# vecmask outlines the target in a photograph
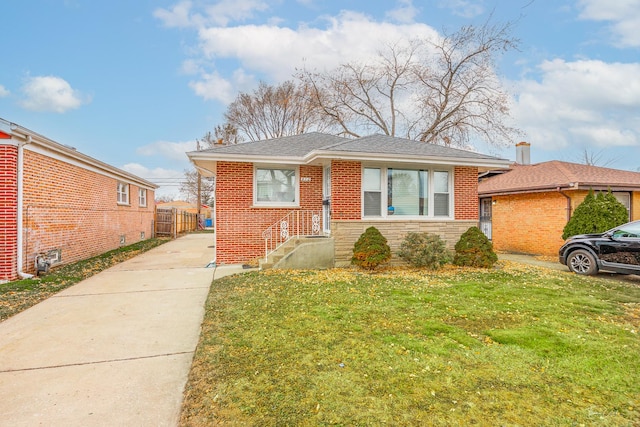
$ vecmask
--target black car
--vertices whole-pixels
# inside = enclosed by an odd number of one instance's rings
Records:
[[[625,274],[640,274],[640,220],[621,225],[603,233],[571,236],[559,250],[559,259],[562,264],[567,265],[570,270],[578,274],[593,275],[602,270]]]

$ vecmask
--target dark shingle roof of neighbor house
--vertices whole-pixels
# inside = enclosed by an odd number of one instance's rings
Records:
[[[496,157],[459,149],[406,139],[382,135],[375,135],[353,139],[314,132],[299,135],[232,145],[223,145],[200,151],[187,153],[191,159],[220,160],[243,157],[253,160],[257,158],[270,158],[297,159],[304,161],[314,158],[341,157],[356,158],[361,155],[366,156],[374,155],[382,158],[429,159],[454,159],[464,162],[496,162],[507,166],[507,161]]]
[[[559,161],[555,160],[531,165],[525,165],[513,164],[508,172],[487,179],[479,183],[478,193],[482,195],[518,193],[561,189],[565,190],[570,189],[608,188],[617,189],[640,190],[640,172],[634,172],[573,163]]]

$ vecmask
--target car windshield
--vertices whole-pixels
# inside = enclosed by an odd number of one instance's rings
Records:
[[[614,230],[611,237],[620,238],[640,238],[640,222],[636,221],[631,223],[626,224]]]

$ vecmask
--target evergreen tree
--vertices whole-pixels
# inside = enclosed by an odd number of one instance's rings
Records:
[[[465,266],[483,268],[490,268],[497,262],[498,258],[496,254],[493,250],[493,246],[491,242],[479,228],[474,226],[470,228],[462,234],[455,246],[455,255],[453,263],[459,266]]]
[[[382,235],[378,229],[372,226],[366,229],[366,230],[355,243],[353,250],[352,264],[365,269],[373,270],[379,265],[387,261],[391,258],[391,251],[386,238]]]
[[[580,234],[585,234],[600,233],[627,222],[628,220],[628,213],[626,207],[619,202],[613,195],[610,190],[606,193],[599,192],[596,197],[592,189],[590,189],[588,194],[580,205],[575,210],[571,218],[564,228],[562,238],[565,239],[572,236]]]

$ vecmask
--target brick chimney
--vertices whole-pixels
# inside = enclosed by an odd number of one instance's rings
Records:
[[[531,161],[530,158],[530,143],[524,142],[520,142],[516,144],[516,163],[522,165],[530,165]]]

